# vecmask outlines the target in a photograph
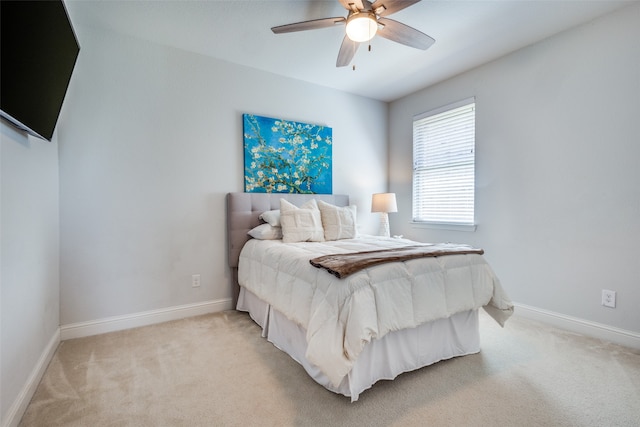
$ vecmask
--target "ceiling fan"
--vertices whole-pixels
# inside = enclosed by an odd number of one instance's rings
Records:
[[[346,24],[346,34],[342,42],[338,55],[336,66],[341,67],[348,65],[353,58],[360,44],[370,40],[376,35],[401,44],[415,48],[426,50],[435,42],[433,38],[415,29],[400,22],[387,18],[387,16],[404,9],[420,1],[421,0],[377,0],[373,2],[366,0],[338,0],[348,11],[347,17],[337,17],[317,19],[273,27],[270,29],[276,34],[310,30],[332,27],[338,25]]]

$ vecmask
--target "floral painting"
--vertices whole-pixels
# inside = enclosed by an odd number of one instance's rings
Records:
[[[244,114],[243,119],[244,140],[245,192],[280,193],[299,193],[332,194],[332,129],[329,127]]]

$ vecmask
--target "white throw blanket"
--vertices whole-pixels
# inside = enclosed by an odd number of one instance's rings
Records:
[[[306,358],[324,372],[336,387],[348,372],[365,345],[372,339],[380,338],[391,331],[414,327],[433,320],[449,317],[456,313],[482,307],[502,326],[513,311],[513,305],[502,288],[498,279],[482,255],[472,254],[424,258],[378,265],[339,279],[326,271],[312,266],[308,260],[323,255],[399,247],[417,243],[404,239],[388,239],[372,237],[324,242],[284,243],[280,240],[248,240],[240,255],[238,277],[238,283],[307,330],[308,347]]]

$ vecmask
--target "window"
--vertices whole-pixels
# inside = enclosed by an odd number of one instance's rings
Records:
[[[413,117],[413,221],[417,223],[446,224],[465,226],[474,226],[475,157],[475,99],[471,98]]]

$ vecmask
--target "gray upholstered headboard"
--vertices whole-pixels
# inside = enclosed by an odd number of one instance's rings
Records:
[[[233,274],[234,296],[234,305],[238,290],[237,281],[237,270],[239,257],[242,247],[250,238],[247,233],[262,222],[258,216],[263,212],[280,208],[280,199],[284,198],[299,207],[310,199],[322,200],[337,206],[347,206],[349,202],[349,195],[269,193],[227,193],[227,248],[228,262]]]

